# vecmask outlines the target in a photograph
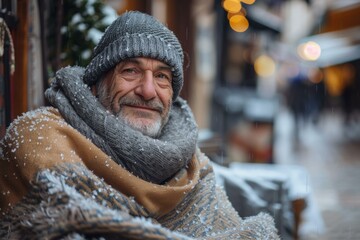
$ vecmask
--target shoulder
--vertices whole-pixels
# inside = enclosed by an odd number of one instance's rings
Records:
[[[52,107],[40,107],[38,109],[23,113],[23,114],[15,119],[10,125],[8,129],[9,130],[11,130],[17,127],[26,126],[30,126],[38,124],[40,122],[45,123],[43,122],[56,121],[60,123],[65,123],[65,121],[61,116],[58,110]]]
[[[23,138],[25,134],[34,134],[44,131],[42,130],[47,130],[51,129],[50,125],[64,126],[68,125],[64,119],[61,116],[57,109],[50,107],[42,107],[25,113],[24,113],[13,121],[7,129],[3,141],[10,141],[17,138]]]
[[[5,135],[1,141],[0,144],[2,156],[10,154],[12,155],[19,151],[25,154],[29,154],[32,149],[38,148],[47,143],[50,137],[57,137],[62,134],[61,129],[73,129],[61,116],[57,109],[50,107],[41,107],[41,108],[24,113],[13,121],[7,129]]]
[[[46,107],[25,113],[21,116],[14,120],[7,130],[5,136],[0,142],[0,167],[5,169],[13,166],[16,171],[21,172],[20,176],[26,175],[28,179],[32,179],[33,175],[40,169],[49,168],[59,163],[66,162],[82,162],[82,157],[79,156],[80,153],[86,160],[92,152],[87,149],[93,148],[99,151],[89,140],[65,121],[61,116],[57,109],[50,107]]]
[[[29,187],[30,182],[38,171],[45,168],[49,168],[60,162],[69,148],[69,136],[68,132],[75,132],[64,120],[56,109],[51,107],[43,107],[38,109],[24,113],[13,121],[7,129],[5,136],[0,142],[0,189],[7,189],[8,195],[0,197],[0,212],[3,207],[9,203],[14,203],[21,199],[26,193]]]

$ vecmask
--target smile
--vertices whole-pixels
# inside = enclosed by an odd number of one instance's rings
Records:
[[[135,109],[142,111],[148,111],[161,113],[161,110],[160,109],[146,106],[138,105],[125,105],[123,106]]]

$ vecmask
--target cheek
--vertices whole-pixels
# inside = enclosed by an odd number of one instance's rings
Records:
[[[112,85],[109,91],[109,92],[114,110],[119,110],[119,107],[117,103],[119,102],[119,100],[130,92],[135,88],[134,84],[124,81],[118,80],[120,81],[115,81]]]
[[[169,108],[172,102],[172,100],[173,92],[171,88],[167,89],[160,89],[162,90],[158,91],[158,95],[161,101],[167,109]]]

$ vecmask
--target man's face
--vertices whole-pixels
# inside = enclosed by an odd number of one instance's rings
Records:
[[[95,90],[101,103],[110,111],[115,115],[125,120],[128,125],[134,129],[141,131],[142,133],[151,137],[158,137],[162,128],[167,122],[172,102],[172,97],[173,93],[172,86],[172,75],[171,68],[166,64],[157,60],[146,58],[131,58],[121,62],[113,69],[107,73]]]

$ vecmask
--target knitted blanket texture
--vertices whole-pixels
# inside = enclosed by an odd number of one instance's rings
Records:
[[[223,192],[214,183],[214,176],[207,168],[201,169],[203,177],[200,183],[196,185],[191,193],[173,210],[158,219],[152,218],[150,213],[135,201],[134,198],[125,196],[94,175],[91,171],[78,164],[65,164],[56,166],[52,169],[39,172],[31,187],[29,194],[0,221],[0,239],[7,239],[278,239],[272,218],[264,213],[257,216],[242,220],[236,215]]]

